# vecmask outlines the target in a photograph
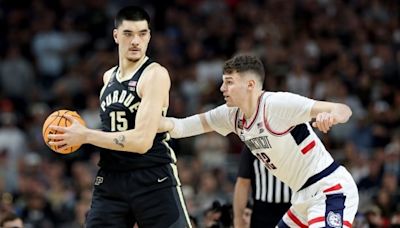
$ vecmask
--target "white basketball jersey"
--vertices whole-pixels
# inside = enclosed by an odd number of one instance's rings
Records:
[[[241,111],[237,108],[230,108],[225,105],[220,106],[206,113],[206,119],[209,124],[214,130],[223,135],[226,135],[232,132],[236,133],[257,158],[262,161],[269,171],[295,191],[299,190],[310,177],[320,172],[329,166],[333,161],[333,159],[317,136],[308,122],[311,121],[310,112],[315,101],[311,99],[290,93],[276,92],[265,92],[259,97],[258,109],[251,119],[245,120]]]

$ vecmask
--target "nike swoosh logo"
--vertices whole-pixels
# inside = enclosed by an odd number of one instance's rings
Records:
[[[160,183],[166,180],[167,179],[169,178],[167,177],[162,178],[161,179],[159,178],[157,179],[158,183]]]

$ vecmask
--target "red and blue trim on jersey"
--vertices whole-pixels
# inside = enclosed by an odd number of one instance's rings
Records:
[[[334,161],[326,168],[320,172],[314,175],[307,179],[307,180],[304,184],[298,191],[299,191],[315,183],[323,178],[327,176],[336,170],[336,169],[341,165]]]
[[[290,209],[286,212],[287,218],[285,218],[291,220],[286,222],[295,223],[297,227],[306,228],[312,225],[318,225],[318,227],[326,227],[330,228],[343,227],[347,227],[352,228],[352,223],[348,221],[343,219],[343,215],[344,213],[346,196],[343,195],[343,193],[331,194],[327,194],[328,193],[336,191],[342,189],[342,186],[339,184],[331,187],[323,191],[326,195],[325,206],[326,204],[325,214],[326,215],[310,219],[306,224],[301,221]],[[283,219],[281,219],[276,227],[281,228],[289,228],[289,226],[285,223]]]

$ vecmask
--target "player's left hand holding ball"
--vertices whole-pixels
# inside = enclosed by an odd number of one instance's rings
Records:
[[[71,122],[71,125],[67,127],[63,127],[54,125],[51,125],[48,127],[56,132],[60,132],[60,134],[52,134],[48,135],[48,137],[51,141],[48,143],[52,146],[63,147],[69,147],[74,146],[81,145],[85,143],[86,136],[85,131],[86,133],[87,128],[83,125],[76,119],[73,117],[69,115],[64,115],[64,116],[67,120]]]

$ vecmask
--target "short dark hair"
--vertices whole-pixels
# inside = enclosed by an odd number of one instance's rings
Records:
[[[128,6],[121,9],[120,9],[115,18],[114,24],[115,28],[117,28],[122,24],[123,20],[135,21],[139,21],[146,20],[150,28],[150,17],[148,13],[142,8],[137,6]]]
[[[241,55],[237,55],[230,59],[225,62],[223,68],[223,73],[226,74],[230,74],[235,72],[239,73],[248,72],[252,72],[256,74],[259,78],[261,83],[265,82],[264,81],[265,75],[264,67],[261,61],[258,57],[252,55],[248,55],[242,54]]]
[[[3,227],[5,223],[10,222],[21,218],[19,217],[15,214],[16,213],[10,212],[5,215],[4,216],[1,220],[0,223],[0,227]]]

